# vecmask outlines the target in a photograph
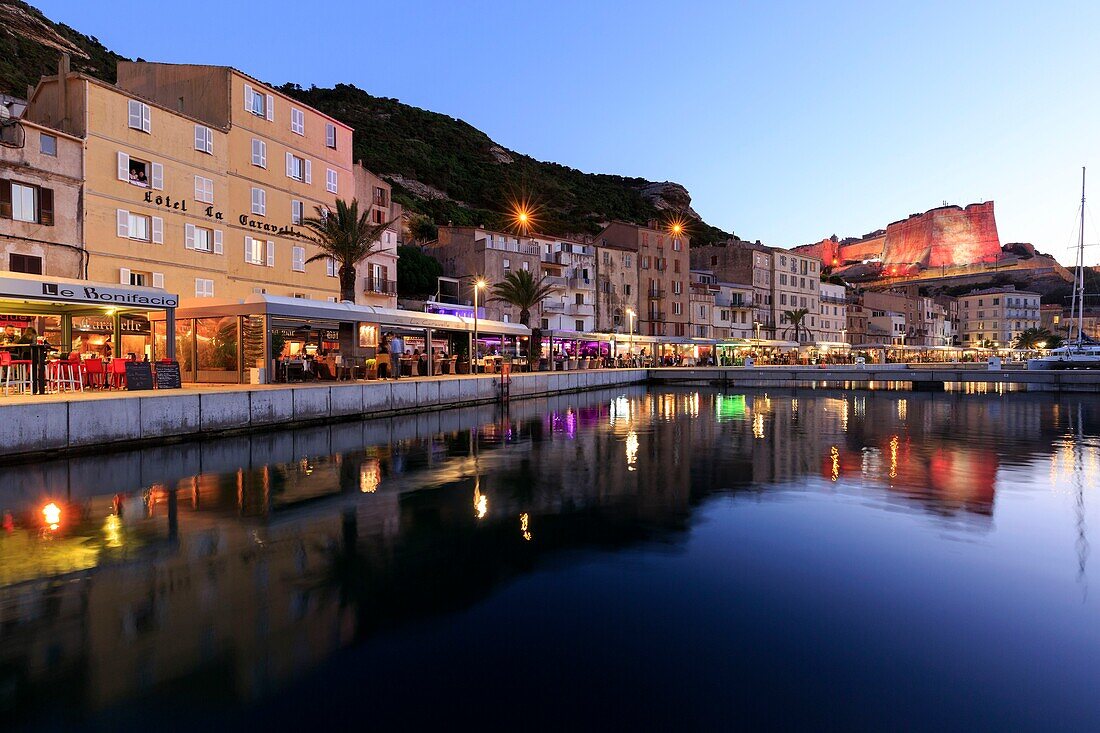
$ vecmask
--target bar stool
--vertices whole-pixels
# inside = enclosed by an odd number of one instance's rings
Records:
[[[47,364],[47,390],[56,393],[67,391],[83,391],[83,380],[81,376],[81,363],[70,360],[62,360],[52,361]]]
[[[13,359],[11,353],[5,350],[0,352],[0,367],[4,372],[3,390],[7,396],[14,387],[20,393],[32,391],[31,372],[32,361],[28,360],[19,360]]]

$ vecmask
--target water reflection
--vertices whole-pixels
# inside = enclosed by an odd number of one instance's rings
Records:
[[[1019,477],[1041,476],[1037,491],[1073,497],[1078,577],[1084,584],[1089,551],[1086,499],[1100,471],[1100,403],[1046,395],[747,392],[737,393],[638,389],[515,403],[506,414],[491,407],[403,419],[345,424],[4,468],[0,489],[5,518],[0,544],[0,702],[20,719],[40,720],[45,699],[65,722],[162,694],[197,705],[254,701],[284,687],[344,649],[418,618],[453,613],[489,596],[509,579],[530,573],[552,557],[685,540],[693,512],[711,496],[777,498],[789,492],[835,492],[869,505],[916,513],[966,536],[991,532],[998,488],[1031,485]]]

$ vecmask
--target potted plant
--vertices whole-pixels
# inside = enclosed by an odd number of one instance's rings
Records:
[[[366,378],[369,380],[376,380],[378,377],[378,366],[376,358],[368,358],[365,362]]]

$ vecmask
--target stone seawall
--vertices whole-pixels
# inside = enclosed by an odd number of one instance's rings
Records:
[[[501,382],[498,375],[455,377],[283,387],[197,388],[159,392],[99,394],[84,399],[30,401],[0,406],[0,461],[143,445],[346,419],[370,418],[495,402],[499,399]],[[513,400],[646,382],[645,369],[518,374],[512,376],[510,396]]]

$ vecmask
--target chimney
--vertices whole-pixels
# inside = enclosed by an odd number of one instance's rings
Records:
[[[70,58],[69,54],[64,52],[60,54],[58,65],[58,72],[57,111],[58,115],[57,124],[63,129],[68,129],[68,124],[69,118],[67,96],[68,89],[67,82],[67,77],[70,72]]]

